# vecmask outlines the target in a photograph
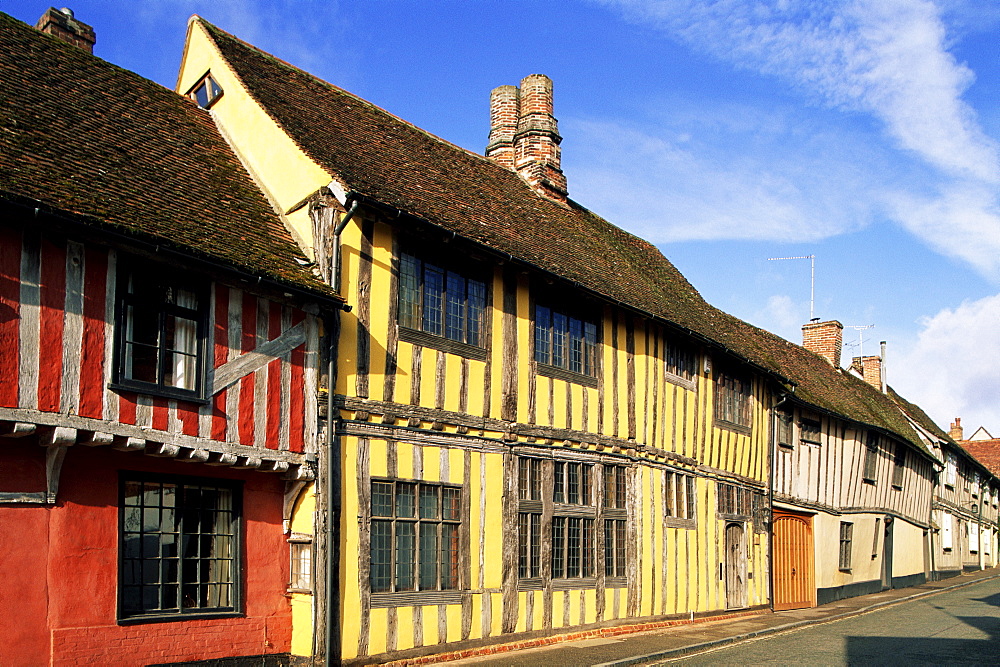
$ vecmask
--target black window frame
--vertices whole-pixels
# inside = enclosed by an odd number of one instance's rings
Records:
[[[121,471],[119,475],[117,623],[121,625],[128,624],[209,618],[240,617],[244,615],[244,556],[245,528],[243,516],[243,483],[239,480],[222,479],[140,472]],[[230,534],[216,534],[215,538],[230,538],[229,555],[223,558],[185,555],[184,550],[192,548],[196,551],[205,547],[204,533],[183,529],[186,524],[200,529],[204,522],[205,509],[190,506],[186,508],[189,513],[178,517],[178,511],[192,487],[229,492],[231,506],[230,510],[216,509],[217,513],[229,512],[230,516]],[[184,607],[185,586],[229,586],[231,605]],[[164,504],[162,490],[159,505],[147,505],[144,501],[146,484],[163,488],[168,484],[180,490],[173,505]],[[229,561],[228,581],[201,581],[205,563]],[[140,601],[144,598],[142,587],[158,588],[159,606],[154,607],[143,602],[137,608],[129,603],[129,588],[138,585]],[[175,552],[167,548],[171,545],[161,538],[172,506],[176,531],[165,531],[175,537]],[[129,507],[139,507],[141,527],[139,531],[129,530]],[[126,502],[131,484],[140,484],[140,503]],[[166,607],[163,603],[171,585],[176,588],[177,607]],[[159,529],[146,529],[147,513],[156,510]],[[145,557],[153,534],[161,536],[156,545],[157,556]],[[176,561],[176,582],[169,580],[170,561]],[[134,581],[135,571],[129,566],[138,561],[141,580],[138,584]],[[184,539],[193,533],[202,537],[193,545]],[[184,580],[192,569],[198,570],[196,581]],[[139,535],[138,545],[130,546],[128,535]],[[144,582],[151,575],[155,575],[156,582]],[[155,572],[150,564],[156,562]],[[186,564],[194,562],[197,568]],[[177,556],[164,556],[174,552]]]
[[[398,593],[449,592],[464,590],[463,563],[466,556],[462,550],[464,488],[460,485],[381,477],[374,477],[370,479],[371,495],[369,514],[369,589],[373,596]],[[389,524],[388,587],[382,587],[376,579],[376,524]],[[413,526],[411,571],[412,585],[407,586],[400,581],[401,568],[405,570],[398,557],[401,550],[398,529],[402,525]],[[434,526],[434,585],[427,586],[421,557],[426,546],[423,542],[426,526]],[[392,486],[391,514],[376,514],[376,484]],[[413,488],[413,516],[400,515],[398,490],[403,485]],[[435,489],[437,516],[421,516],[424,489]],[[447,551],[451,555],[451,562],[446,564],[443,557],[446,525],[453,531],[451,539],[454,548]],[[454,513],[446,517],[445,491],[455,492]],[[450,567],[453,584],[445,583],[443,578],[445,566]]]
[[[400,340],[479,360],[486,360],[488,352],[491,297],[491,285],[489,277],[484,270],[432,253],[418,252],[404,246],[396,258],[394,269],[397,283],[397,319]],[[451,307],[460,301],[461,313],[457,316]],[[482,290],[478,299],[472,295],[471,286]],[[440,277],[440,290],[434,289],[434,276]],[[458,291],[461,282],[461,299],[451,299]],[[461,319],[461,326],[454,326],[453,317]],[[430,305],[432,295],[439,305],[435,308]],[[474,322],[473,308],[478,310],[478,322]]]
[[[677,384],[693,389],[698,375],[698,367],[699,355],[697,351],[677,338],[669,335],[664,338],[664,372],[667,379]]]
[[[207,382],[209,320],[210,316],[210,295],[206,285],[189,280],[164,278],[162,274],[171,274],[164,267],[161,271],[141,268],[135,260],[120,260],[116,278],[113,371],[110,389],[202,403],[206,402]],[[166,375],[169,364],[164,361],[168,353],[177,353],[194,358],[193,371],[194,389],[188,389],[167,383]],[[147,311],[147,315],[156,315],[157,343],[152,345],[129,339],[129,308]],[[155,348],[156,382],[129,377],[128,365],[136,347]],[[192,353],[167,348],[170,317],[194,322],[195,328]],[[193,295],[197,304],[192,308],[169,302],[171,291],[176,294],[182,291]],[[159,303],[150,303],[145,291],[157,291],[161,292]]]
[[[904,476],[908,458],[908,454],[906,446],[902,443],[896,442],[893,461],[894,464],[891,484],[894,489],[900,490],[903,488]]]
[[[814,445],[822,445],[822,421],[817,418],[802,416],[799,422],[799,442],[803,444]]]
[[[878,442],[879,440],[878,435],[873,432],[868,432],[865,445],[865,454],[863,462],[862,481],[866,483],[873,484],[877,484],[878,464]]]

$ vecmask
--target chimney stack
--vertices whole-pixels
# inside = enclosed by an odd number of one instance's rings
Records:
[[[881,363],[881,357],[877,355],[866,356],[860,357],[853,357],[851,369],[861,376],[866,382],[880,391],[884,392]]]
[[[92,55],[94,45],[96,41],[96,36],[92,27],[76,20],[71,9],[67,8],[57,9],[49,8],[36,23],[35,28],[80,48]]]
[[[520,87],[502,86],[492,90],[490,107],[491,127],[486,155],[505,167],[513,168],[538,194],[564,204],[567,198],[567,183],[561,168],[560,137],[558,133],[557,122],[553,115],[553,89],[551,80],[545,75],[533,74],[522,79]]]
[[[815,318],[802,327],[803,339],[803,347],[823,357],[835,368],[840,368],[842,347],[843,324],[835,320],[820,322]]]
[[[958,441],[964,440],[964,435],[960,417],[956,417],[954,421],[951,425],[949,431],[949,435],[953,440]]]

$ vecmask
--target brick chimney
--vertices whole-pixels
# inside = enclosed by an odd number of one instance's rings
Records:
[[[852,360],[851,370],[858,374],[868,383],[880,391],[884,391],[882,384],[882,360],[880,356],[876,355],[866,356],[860,357],[853,357]]]
[[[835,368],[840,368],[842,347],[843,325],[835,320],[820,322],[817,317],[802,327],[803,341],[803,347],[823,357]]]
[[[561,139],[553,113],[553,94],[552,81],[546,76],[534,73],[521,80],[520,87],[502,86],[492,90],[490,107],[491,127],[486,155],[505,167],[512,168],[540,195],[564,204],[567,197],[566,179],[560,167],[561,161],[560,147]]]
[[[76,20],[71,9],[67,8],[57,9],[49,8],[36,23],[35,28],[80,48],[91,54],[97,37],[92,27]]]
[[[956,417],[954,421],[950,426],[949,435],[952,439],[956,441],[960,441],[964,439],[964,435],[960,417]]]

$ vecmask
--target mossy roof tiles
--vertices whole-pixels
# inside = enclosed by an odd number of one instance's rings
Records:
[[[158,242],[201,257],[327,295],[333,293],[302,264],[306,259],[220,134],[209,114],[176,93],[0,13],[0,199],[27,201],[122,232]]]
[[[579,284],[605,297],[693,331],[778,376],[796,383],[796,398],[855,421],[887,430],[920,447],[919,438],[890,399],[865,383],[834,368],[816,354],[711,307],[655,246],[613,225],[572,201],[564,207],[536,194],[517,174],[479,155],[450,144],[341,89],[288,64],[202,21],[217,48],[252,96],[312,160],[343,180],[348,189]]]

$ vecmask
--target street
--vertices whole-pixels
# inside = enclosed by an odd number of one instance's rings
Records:
[[[786,665],[889,664],[1000,664],[1000,580],[994,579],[978,584],[900,604],[858,616],[805,628],[659,664],[712,665],[782,664]]]

